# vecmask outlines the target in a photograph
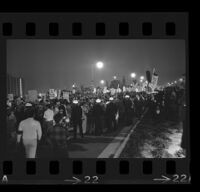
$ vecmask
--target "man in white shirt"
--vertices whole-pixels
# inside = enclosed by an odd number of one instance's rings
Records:
[[[47,105],[47,109],[44,113],[44,120],[43,135],[43,141],[47,140],[46,139],[47,133],[50,128],[53,127],[54,115],[54,113],[51,105],[49,105],[51,104]]]
[[[25,149],[26,157],[29,158],[35,158],[36,154],[37,146],[37,141],[41,139],[42,133],[41,127],[40,123],[33,118],[34,114],[34,112],[32,108],[31,108],[26,111],[27,115],[27,118],[20,123],[19,126],[18,131],[22,133],[21,135],[18,135],[17,142],[19,143],[21,139],[22,139]]]
[[[48,122],[53,121],[54,113],[52,109],[51,105],[47,105],[47,109],[44,113],[44,117],[45,121],[46,121]]]

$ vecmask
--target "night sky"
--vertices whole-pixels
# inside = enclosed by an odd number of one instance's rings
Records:
[[[126,82],[130,82],[130,72],[136,72],[137,76],[144,75],[146,78],[146,70],[152,70],[154,66],[159,76],[158,84],[161,85],[170,81],[173,81],[181,76],[185,71],[186,64],[185,61],[185,40],[7,40],[7,73],[8,73],[14,76],[20,76],[24,78],[26,91],[29,90],[35,89],[41,92],[45,92],[50,88],[63,89],[71,87],[73,83],[86,85],[91,85],[92,75],[91,76],[92,66],[98,61],[104,62],[104,69],[95,69],[95,81],[97,85],[101,79],[110,81],[115,74],[121,81],[123,74],[126,78]]]

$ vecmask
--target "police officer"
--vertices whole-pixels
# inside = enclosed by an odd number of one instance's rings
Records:
[[[133,115],[132,110],[132,103],[130,99],[130,96],[129,95],[125,95],[124,103],[125,109],[125,115],[126,113],[125,120],[125,125],[128,126],[132,124],[132,113]]]
[[[112,101],[114,100],[113,97],[110,97],[109,100],[110,101],[107,105],[106,110],[107,124],[109,133],[110,132],[116,130],[116,119],[117,111],[117,107],[115,103]]]
[[[103,126],[102,128],[103,124],[102,119],[103,119],[104,113],[103,106],[101,104],[101,99],[96,99],[96,102],[93,108],[93,113],[95,128],[95,135],[98,136],[96,135],[100,135],[102,134]]]
[[[74,139],[76,139],[77,135],[77,126],[79,127],[79,131],[82,138],[85,136],[83,136],[82,121],[82,109],[78,101],[79,100],[74,100],[73,103],[71,114],[71,118],[74,130]]]

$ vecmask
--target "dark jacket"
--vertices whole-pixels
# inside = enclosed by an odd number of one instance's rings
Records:
[[[82,110],[81,106],[77,105],[73,105],[75,106],[72,106],[71,118],[72,122],[80,121],[82,118]]]
[[[95,117],[99,117],[104,115],[104,111],[102,106],[99,104],[95,104],[93,108],[93,116]]]
[[[116,104],[115,104],[112,102],[111,102],[107,105],[106,110],[106,116],[113,117],[115,117],[116,114],[118,109],[117,108]]]
[[[55,122],[57,123],[61,122],[60,121],[64,116],[64,114],[57,113],[54,117]]]

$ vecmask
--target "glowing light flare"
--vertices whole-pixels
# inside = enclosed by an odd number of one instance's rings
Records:
[[[99,69],[103,68],[104,65],[103,62],[100,61],[96,63],[96,67]]]
[[[106,82],[103,80],[101,80],[100,83],[103,84]]]
[[[131,78],[135,78],[136,77],[136,73],[131,73]]]
[[[141,80],[143,81],[144,80],[144,76],[141,76],[140,79]]]

